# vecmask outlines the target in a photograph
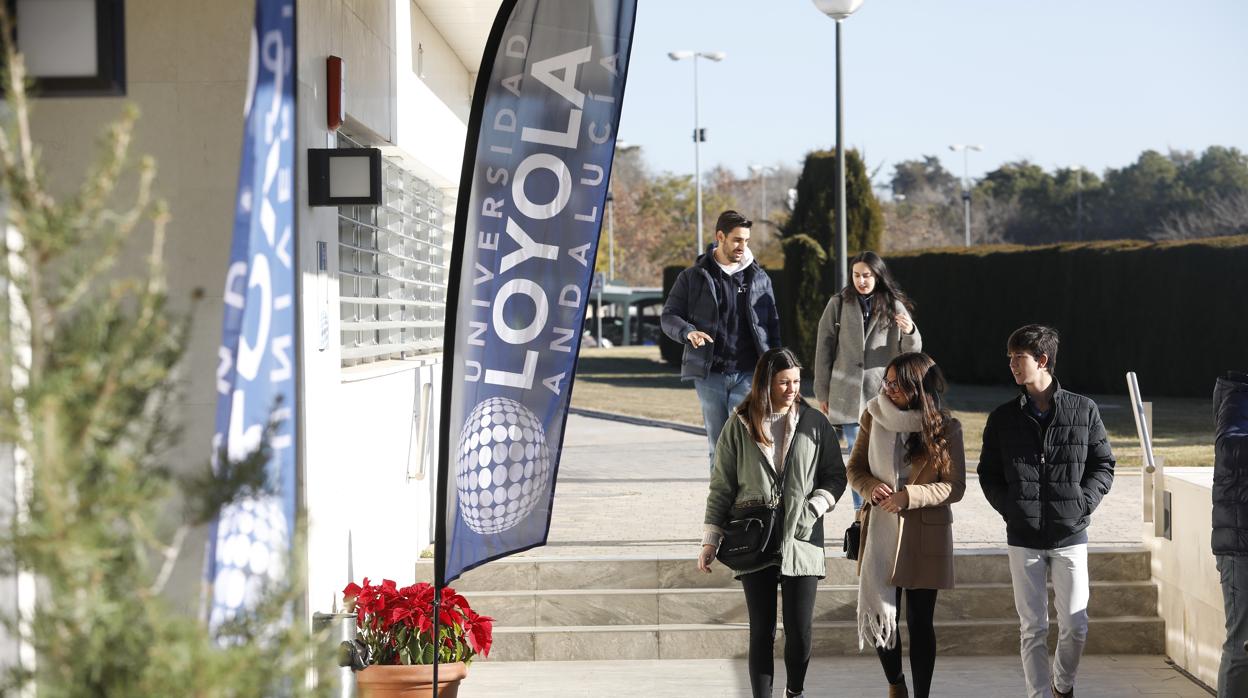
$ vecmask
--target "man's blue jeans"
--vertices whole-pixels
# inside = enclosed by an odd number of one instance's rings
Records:
[[[709,463],[713,470],[715,448],[721,432],[732,410],[744,400],[750,390],[753,372],[718,373],[712,370],[705,379],[694,379],[695,388],[701,405],[709,447]]]
[[[1218,680],[1218,697],[1248,696],[1248,653],[1245,649],[1245,644],[1248,640],[1248,556],[1217,555],[1216,559],[1224,600],[1226,636],[1221,659]]]

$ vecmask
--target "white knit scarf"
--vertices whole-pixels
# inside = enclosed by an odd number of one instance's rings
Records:
[[[869,518],[865,548],[862,556],[858,600],[858,630],[860,651],[868,638],[876,647],[891,648],[897,641],[897,625],[896,588],[891,582],[899,542],[900,524],[899,516],[872,505]],[[922,430],[922,410],[901,410],[884,396],[878,396],[868,401],[867,408],[872,417],[868,454],[870,473],[896,491],[901,450],[909,433]]]

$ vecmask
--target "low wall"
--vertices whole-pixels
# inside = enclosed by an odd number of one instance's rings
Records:
[[[1159,588],[1158,613],[1166,622],[1166,653],[1175,663],[1207,685],[1216,687],[1221,648],[1225,635],[1223,603],[1219,578],[1211,548],[1212,468],[1166,468],[1165,473],[1165,490],[1171,493],[1172,540],[1153,537],[1153,522],[1144,522],[1143,542],[1151,551],[1152,575]]]

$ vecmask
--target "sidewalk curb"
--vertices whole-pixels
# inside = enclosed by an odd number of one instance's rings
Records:
[[[705,428],[681,423],[649,418],[618,414],[589,409],[574,407],[569,407],[569,412],[576,415],[642,426],[668,429],[701,436],[706,436]]]

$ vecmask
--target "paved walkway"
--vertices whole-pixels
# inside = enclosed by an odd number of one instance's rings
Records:
[[[523,553],[527,556],[551,557],[688,555],[692,566],[700,537],[708,476],[704,437],[673,430],[574,415],[569,418],[548,545]],[[749,695],[745,660],[586,661],[582,662],[477,662],[459,694],[467,698],[482,696],[593,696],[700,697]],[[1203,697],[1210,694],[1156,656],[1086,656],[1080,668],[1079,698],[1116,698],[1135,695]],[[932,695],[999,698],[1022,695],[1022,669],[1012,647],[1002,647],[1003,657],[940,657]],[[1088,536],[1095,547],[1141,544],[1140,477],[1137,469],[1119,471],[1113,489],[1097,511]],[[884,696],[887,692],[876,657],[814,658],[807,678],[807,696]],[[954,507],[956,545],[963,548],[1004,548],[1004,524],[983,498],[976,476],[969,474],[966,497]],[[824,520],[830,547],[834,546],[851,517],[848,495]],[[783,674],[783,661],[777,660],[777,672]]]
[[[586,662],[474,663],[458,694],[463,698],[495,696],[517,698],[560,696],[628,698],[709,698],[750,696],[745,660],[669,660],[635,661],[618,660]],[[1077,691],[1078,698],[1129,698],[1136,695],[1152,698],[1208,698],[1210,693],[1169,666],[1161,656],[1086,656],[1081,663]],[[1016,657],[938,657],[931,696],[952,698],[1006,698],[1024,695],[1021,665]],[[808,698],[839,696],[858,698],[887,696],[887,689],[878,660],[873,656],[842,658],[815,658],[809,667],[804,692]],[[774,694],[783,695],[783,662],[778,660]]]
[[[700,537],[709,476],[704,437],[678,431],[571,415],[568,422],[558,480],[549,544],[524,554],[547,557],[688,555],[693,560]],[[1120,469],[1112,490],[1095,513],[1088,535],[1093,546],[1139,545],[1141,526],[1139,469]],[[1004,523],[984,499],[970,462],[965,499],[954,506],[954,541],[959,548],[997,548],[1005,546]],[[824,521],[829,546],[834,546],[853,517],[848,493]]]

